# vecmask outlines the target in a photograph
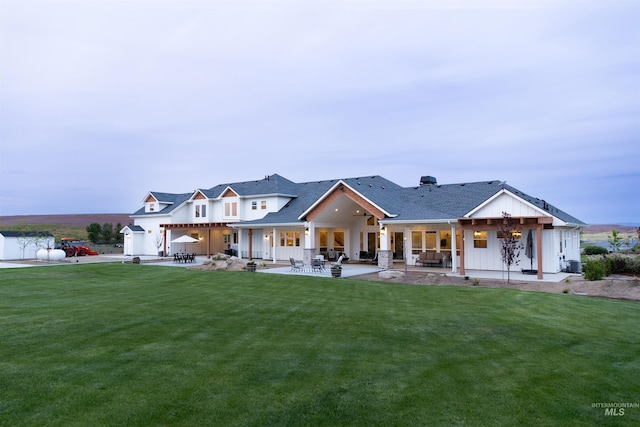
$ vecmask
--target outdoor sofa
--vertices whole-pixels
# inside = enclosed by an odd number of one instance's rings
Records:
[[[428,251],[424,252],[421,252],[419,256],[416,260],[416,265],[423,266],[423,267],[430,266],[441,266],[443,261],[442,253],[433,251]]]

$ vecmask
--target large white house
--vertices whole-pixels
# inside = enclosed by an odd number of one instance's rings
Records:
[[[232,252],[243,258],[275,261],[302,260],[307,265],[317,254],[333,257],[343,253],[353,261],[372,257],[382,269],[392,268],[394,261],[414,264],[422,252],[434,251],[443,254],[447,266],[463,275],[466,270],[500,270],[504,268],[500,255],[500,230],[504,212],[510,215],[520,230],[523,242],[531,229],[534,259],[525,258],[523,249],[520,256],[520,268],[529,268],[530,261],[541,279],[543,272],[555,273],[563,269],[568,261],[580,259],[580,230],[586,224],[543,200],[528,195],[498,180],[439,185],[433,177],[424,176],[415,187],[402,187],[380,176],[371,176],[296,183],[276,174],[258,180],[223,184],[182,194],[149,191],[143,200],[143,207],[132,215],[135,224],[123,229],[125,255],[173,254],[183,252],[210,256],[218,252]],[[183,234],[196,238],[195,243],[171,243]]]

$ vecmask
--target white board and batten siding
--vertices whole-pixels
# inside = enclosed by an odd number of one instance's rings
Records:
[[[486,218],[501,217],[505,212],[514,217],[550,216],[552,216],[528,203],[523,200],[516,197],[507,192],[503,192],[478,208],[470,215],[471,218],[475,217],[479,218],[488,217]]]
[[[561,227],[550,230],[542,230],[543,272],[556,273],[565,267],[565,261],[572,259],[580,259],[580,248],[579,231],[569,227],[562,227],[564,223],[555,217],[507,191],[503,191],[495,197],[489,200],[471,213],[470,217],[483,218],[495,218],[503,216],[503,211],[514,217],[525,217],[544,216],[553,218],[553,227]],[[493,270],[502,270],[506,268],[501,260],[500,253],[501,246],[495,230],[488,230],[487,235],[487,248],[474,248],[473,230],[465,231],[465,267],[470,269]],[[512,270],[526,269],[531,268],[531,260],[524,255],[524,247],[520,252],[518,264],[511,266]],[[533,230],[534,251],[537,255],[537,230]],[[533,268],[537,270],[537,258],[533,259]],[[525,241],[527,230],[523,230],[523,246]]]

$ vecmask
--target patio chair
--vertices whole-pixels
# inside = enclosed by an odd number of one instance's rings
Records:
[[[303,270],[303,264],[297,264],[294,258],[290,258],[291,267],[291,271],[299,271]]]
[[[319,271],[317,272],[322,272],[325,270],[324,267],[323,262],[321,259],[315,258],[310,261],[312,261],[311,265],[313,273],[314,272]]]
[[[335,265],[339,266],[342,266],[342,263],[345,258],[345,256],[343,255],[341,255],[336,262],[335,262],[330,265],[335,266]]]
[[[331,261],[336,259],[336,255],[335,250],[331,249],[329,249],[327,256],[327,258]]]

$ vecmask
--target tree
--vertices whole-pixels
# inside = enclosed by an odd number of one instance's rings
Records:
[[[94,244],[97,244],[100,239],[102,233],[102,229],[99,223],[91,223],[90,225],[86,227],[86,230],[88,234],[88,240]]]
[[[122,227],[121,223],[117,223],[114,232],[114,239],[115,243],[123,243],[123,235],[119,232],[121,231],[123,227]]]
[[[22,231],[20,236],[16,238],[18,245],[18,246],[21,250],[22,254],[22,258],[24,261],[25,257],[25,252],[27,247],[33,244],[33,237],[27,234],[29,233],[27,232]]]
[[[519,257],[522,246],[520,239],[521,235],[521,230],[513,220],[510,214],[502,212],[503,219],[500,224],[500,235],[499,235],[501,247],[501,260],[507,265],[507,283],[510,283],[510,269],[512,265],[517,265],[519,262]]]
[[[113,239],[113,225],[110,223],[103,223],[101,231],[102,239],[104,243],[110,243]]]
[[[160,258],[160,248],[162,247],[164,240],[164,234],[160,232],[158,232],[155,237],[155,242],[158,252],[158,258]]]
[[[45,233],[39,232],[37,232],[34,237],[33,239],[33,243],[35,247],[36,251],[36,256],[39,249],[48,249],[49,247],[49,235]]]
[[[607,235],[608,239],[608,242],[613,252],[616,252],[621,251],[620,250],[622,243],[623,238],[622,237],[617,230],[613,229],[611,233],[611,235]]]

